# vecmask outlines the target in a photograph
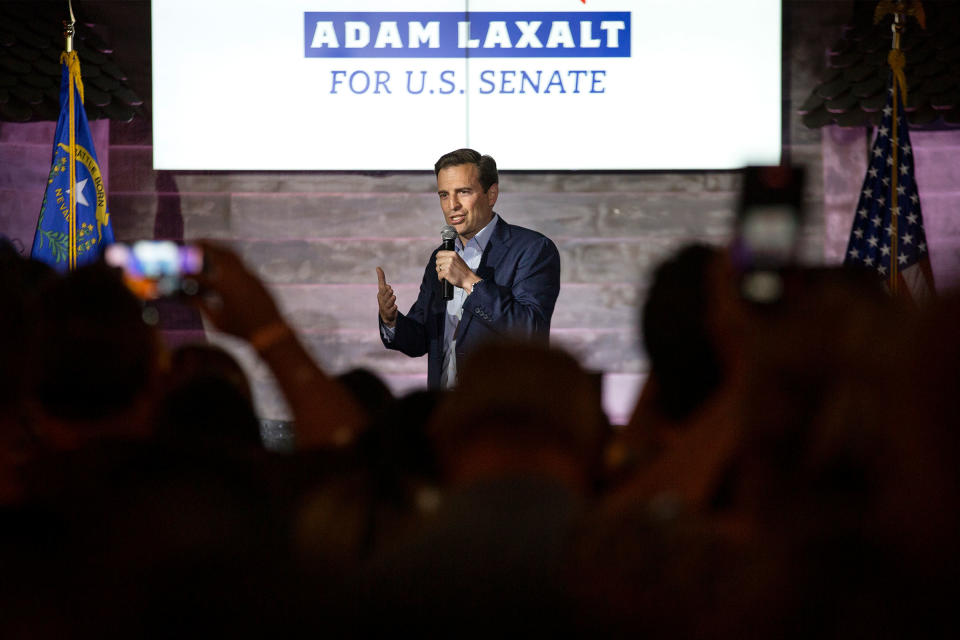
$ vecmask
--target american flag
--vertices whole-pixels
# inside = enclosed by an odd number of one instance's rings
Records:
[[[899,153],[894,158],[893,127],[894,101],[893,79],[891,73],[891,84],[881,123],[872,146],[868,170],[862,186],[844,262],[845,266],[872,269],[896,294],[907,296],[920,306],[933,296],[934,286],[918,191],[914,175],[914,157],[900,92],[896,92],[897,137]]]

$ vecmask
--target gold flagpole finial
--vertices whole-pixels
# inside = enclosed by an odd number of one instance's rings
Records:
[[[924,9],[920,0],[880,0],[874,12],[874,24],[878,23],[887,15],[893,14],[894,21],[891,27],[893,34],[893,49],[900,50],[900,40],[906,21],[906,16],[914,16],[922,28],[926,29],[926,22]]]
[[[888,58],[888,62],[894,75],[895,83],[902,95],[905,104],[907,97],[907,85],[904,71],[906,59],[901,47],[901,39],[905,29],[907,16],[912,16],[916,18],[921,27],[925,29],[926,19],[922,3],[918,0],[880,0],[874,12],[874,24],[879,23],[886,15],[893,15],[893,21],[891,25],[892,37],[892,43]]]
[[[73,41],[75,33],[75,17],[72,8],[72,0],[68,0],[68,6],[70,18],[69,22],[65,21],[63,23],[64,27],[65,47],[65,51],[69,53],[73,51]]]

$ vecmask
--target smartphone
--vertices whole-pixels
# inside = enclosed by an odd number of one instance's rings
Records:
[[[113,243],[106,248],[104,254],[107,264],[122,269],[124,282],[141,299],[149,300],[179,294],[193,295],[198,291],[198,284],[194,276],[202,272],[203,266],[203,255],[200,247],[187,244],[180,244],[170,241],[156,241],[142,240],[129,245],[121,243]]]
[[[737,210],[731,258],[740,273],[740,289],[744,297],[752,301],[762,303],[776,302],[782,294],[782,270],[796,265],[803,222],[802,198],[805,173],[801,167],[782,166],[749,166],[743,170],[743,185]]]

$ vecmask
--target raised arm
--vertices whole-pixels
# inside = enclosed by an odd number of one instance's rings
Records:
[[[351,441],[366,424],[367,416],[345,388],[323,371],[309,355],[281,315],[274,300],[260,280],[246,269],[239,257],[226,247],[203,242],[205,273],[199,278],[202,294],[196,297],[200,307],[219,330],[248,341],[272,370],[295,418],[297,447],[304,448],[340,446]]]

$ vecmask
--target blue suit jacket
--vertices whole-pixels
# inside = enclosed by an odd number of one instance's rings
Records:
[[[464,301],[462,318],[457,333],[456,355],[458,363],[479,344],[494,337],[515,335],[548,342],[551,319],[560,288],[560,257],[557,248],[549,238],[535,231],[509,224],[501,217],[487,245],[476,273],[483,280]],[[425,269],[418,298],[407,314],[398,314],[394,339],[383,344],[413,357],[428,354],[428,387],[440,388],[444,351],[443,334],[446,315],[446,306],[435,270],[435,259],[439,246],[433,253]]]

